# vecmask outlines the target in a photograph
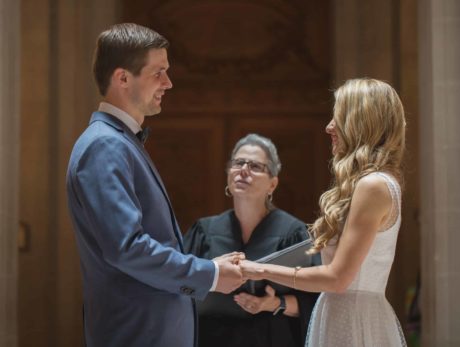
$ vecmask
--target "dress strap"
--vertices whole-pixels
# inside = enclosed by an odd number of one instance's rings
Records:
[[[394,176],[384,172],[375,172],[371,174],[379,175],[380,177],[384,178],[392,198],[392,209],[387,221],[384,226],[383,230],[387,230],[395,224],[400,217],[401,213],[401,189],[399,183]]]

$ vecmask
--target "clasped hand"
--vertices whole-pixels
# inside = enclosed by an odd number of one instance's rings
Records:
[[[238,252],[233,252],[215,258],[213,259],[219,267],[219,276],[217,285],[215,291],[227,294],[238,288],[249,279],[258,280],[263,278],[263,271],[260,267],[260,264],[245,260],[245,256],[244,253]]]
[[[214,258],[213,261],[216,262],[219,268],[219,274],[218,281],[216,286],[215,291],[220,292],[226,294],[230,293],[239,287],[247,281],[243,277],[243,275],[239,265],[241,261],[245,259],[244,253],[238,252],[233,252]]]

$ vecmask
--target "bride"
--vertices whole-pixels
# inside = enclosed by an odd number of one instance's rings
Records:
[[[402,176],[400,166],[405,146],[405,121],[403,107],[395,90],[385,82],[367,78],[349,80],[335,92],[334,114],[325,131],[331,136],[333,157],[332,162],[333,184],[320,198],[321,215],[310,228],[315,240],[310,253],[321,252],[323,265],[309,268],[294,268],[240,261],[244,277],[255,280],[266,279],[297,289],[313,292],[322,292],[314,309],[308,330],[306,346],[406,346],[403,333],[394,311],[385,297],[386,285],[395,253],[396,243],[401,220],[401,187]]]

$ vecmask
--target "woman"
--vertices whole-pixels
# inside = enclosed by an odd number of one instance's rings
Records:
[[[333,153],[332,168],[334,179],[332,187],[320,197],[321,214],[311,228],[315,239],[312,252],[321,251],[323,265],[309,268],[293,268],[263,265],[245,261],[240,264],[245,277],[253,279],[265,279],[298,289],[315,292],[322,292],[315,307],[308,331],[306,346],[406,346],[402,331],[393,310],[384,295],[390,270],[393,261],[398,233],[401,222],[401,162],[405,145],[405,123],[403,107],[395,90],[386,83],[371,79],[356,79],[348,81],[335,92],[334,116],[325,131],[331,136]]]
[[[272,203],[273,194],[278,184],[278,177],[281,167],[276,148],[269,139],[255,134],[251,134],[238,141],[232,153],[227,169],[227,186],[225,190],[226,195],[233,198],[234,208],[219,215],[200,219],[192,227],[185,236],[185,250],[198,256],[211,259],[223,254],[235,251],[243,251],[248,259],[254,260],[304,240],[308,237],[305,224],[287,213],[274,207]],[[301,292],[282,287],[276,292],[270,284],[257,282],[254,289],[248,283],[233,296],[216,293],[210,293],[204,302],[198,305],[199,317],[199,346],[236,346],[240,347],[303,346],[310,315],[318,294]],[[306,267],[314,260],[306,257]]]

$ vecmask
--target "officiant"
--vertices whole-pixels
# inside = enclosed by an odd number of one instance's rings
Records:
[[[304,223],[286,212],[275,207],[273,203],[273,195],[278,185],[281,166],[276,147],[270,139],[256,134],[249,134],[238,141],[233,150],[227,168],[227,185],[224,193],[233,200],[234,208],[219,215],[198,219],[185,235],[185,251],[201,257],[211,259],[232,251],[244,251],[248,260],[255,260],[305,240],[309,237]],[[314,293],[300,292],[266,282],[259,281],[246,284],[234,293],[227,295],[216,293],[210,293],[204,302],[198,303],[199,321],[199,347],[215,346],[264,347],[270,346],[303,347],[310,316],[318,295]],[[315,255],[306,265],[320,265],[319,255]]]

